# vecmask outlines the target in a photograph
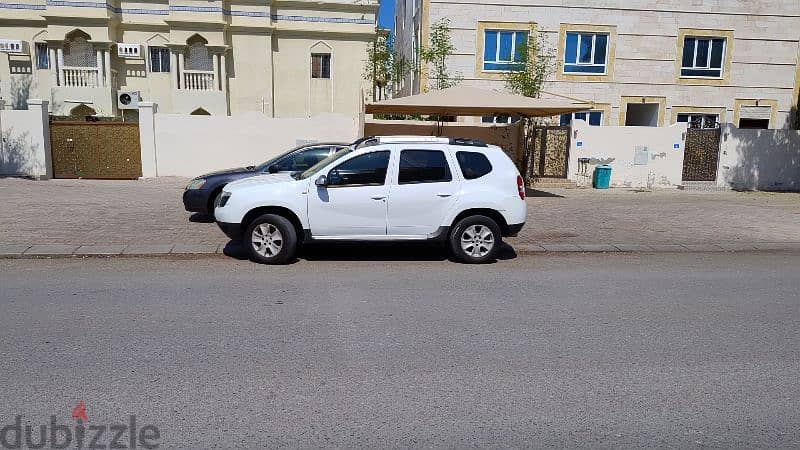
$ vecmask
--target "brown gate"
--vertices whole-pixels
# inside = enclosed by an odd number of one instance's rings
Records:
[[[720,137],[720,129],[693,129],[687,129],[685,145],[683,172],[683,181],[715,181],[716,178],[719,153]]]
[[[527,166],[530,179],[541,178],[566,178],[568,163],[571,131],[569,126],[552,126],[544,127],[536,126],[532,131],[532,142],[528,143],[531,150],[530,160]]]
[[[135,179],[141,176],[141,156],[138,124],[117,122],[80,122],[54,121],[50,124],[50,133],[54,178],[128,179]]]

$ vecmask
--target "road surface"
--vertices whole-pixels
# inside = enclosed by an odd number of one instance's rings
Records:
[[[0,260],[0,343],[1,351],[0,428],[21,415],[22,426],[47,424],[52,414],[60,424],[75,425],[70,411],[83,401],[88,424],[126,423],[133,414],[138,424],[157,426],[161,448],[249,447],[643,447],[799,447],[800,438],[800,253],[728,253],[548,255],[512,258],[487,266],[466,266],[433,257],[414,262],[404,254],[369,260],[327,260],[319,255],[286,267],[268,267],[224,257],[196,259],[135,259]]]

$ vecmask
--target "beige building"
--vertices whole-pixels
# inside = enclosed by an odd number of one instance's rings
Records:
[[[51,114],[118,116],[128,107],[134,117],[136,98],[158,103],[160,112],[223,115],[257,112],[276,117],[304,117],[328,111],[354,115],[360,111],[365,84],[361,77],[367,46],[375,37],[378,0],[201,0],[112,0],[105,2],[66,0],[17,0],[0,3],[0,95],[11,107],[24,108],[28,98],[50,99]]]
[[[396,46],[409,60],[416,61],[420,43],[427,42],[431,24],[445,18],[450,20],[451,36],[456,49],[448,62],[451,72],[462,75],[464,84],[496,89],[505,88],[504,73],[519,68],[519,44],[525,41],[532,27],[537,29],[555,57],[554,72],[545,87],[548,92],[594,101],[594,111],[578,115],[593,125],[622,125],[663,126],[681,121],[696,127],[714,127],[718,123],[731,122],[742,128],[784,128],[789,126],[792,109],[797,107],[800,82],[800,2],[759,0],[679,0],[656,2],[645,0],[588,0],[569,2],[546,0],[398,0],[395,13]],[[399,84],[399,96],[426,90],[428,82],[425,69],[414,72]],[[569,123],[570,117],[564,116],[560,122]]]

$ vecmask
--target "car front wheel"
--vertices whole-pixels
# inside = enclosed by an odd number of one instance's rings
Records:
[[[293,257],[296,251],[297,239],[296,232],[291,222],[287,219],[281,216],[273,214],[264,214],[251,222],[247,228],[245,239],[249,254],[253,261],[265,264],[283,264]]]
[[[494,260],[501,243],[501,235],[499,227],[493,219],[485,216],[476,215],[464,218],[457,222],[453,229],[449,239],[451,249],[455,258],[463,262],[473,264],[485,263]]]

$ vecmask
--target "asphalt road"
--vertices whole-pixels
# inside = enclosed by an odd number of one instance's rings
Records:
[[[0,260],[0,428],[21,415],[22,426],[46,424],[54,414],[60,424],[75,425],[69,411],[83,400],[89,425],[127,423],[133,413],[139,427],[149,423],[158,427],[160,448],[251,447],[741,447],[798,448],[800,437],[800,253],[717,253],[713,254],[569,255],[512,258],[489,266],[467,266],[430,258],[426,261],[394,261],[391,256],[368,261],[304,260],[286,267],[267,267],[223,257],[193,260],[158,259]]]

